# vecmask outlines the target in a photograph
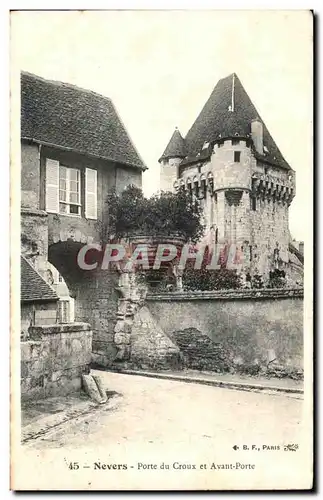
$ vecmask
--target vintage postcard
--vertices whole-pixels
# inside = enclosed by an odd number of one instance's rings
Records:
[[[308,490],[313,487],[313,243],[312,239],[313,133],[313,12],[303,10],[223,10],[110,10],[102,11],[11,11],[11,489],[16,490],[201,491]]]

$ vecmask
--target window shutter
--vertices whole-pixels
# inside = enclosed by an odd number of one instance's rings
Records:
[[[91,219],[97,219],[97,171],[93,169],[86,168],[85,183],[85,217]]]
[[[50,159],[46,159],[46,211],[48,212],[59,213],[59,162],[55,160]]]

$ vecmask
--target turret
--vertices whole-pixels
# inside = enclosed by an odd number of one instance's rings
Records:
[[[186,148],[185,141],[182,136],[177,127],[176,127],[172,136],[164,152],[159,160],[160,166],[160,191],[173,191],[173,187],[174,183],[179,176],[179,165],[186,156]]]
[[[192,190],[203,205],[206,236],[211,232],[215,236],[210,239],[216,242],[232,242],[244,256],[244,270],[252,275],[261,274],[268,277],[270,272],[278,266],[283,270],[288,268],[288,229],[289,207],[295,195],[295,173],[286,161],[236,74],[232,73],[218,82],[184,139],[176,129],[165,151],[160,159],[161,189],[172,190],[175,182],[179,176],[177,185],[183,185]]]

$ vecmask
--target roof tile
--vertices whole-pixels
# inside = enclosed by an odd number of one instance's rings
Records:
[[[162,159],[174,158],[176,157],[183,158],[186,156],[187,152],[186,148],[185,141],[182,136],[178,129],[176,128],[164,152],[159,161],[164,160]]]
[[[28,261],[21,255],[21,302],[46,301],[55,301],[59,300],[59,299],[56,293],[47,283]]]
[[[205,141],[212,143],[220,138],[240,136],[241,137],[247,137],[251,136],[251,121],[256,118],[260,119],[263,125],[263,143],[265,147],[265,155],[256,154],[257,158],[277,165],[290,170],[290,168],[269,132],[267,128],[236,74],[232,74],[227,77],[222,79],[218,82],[206,103],[192,126],[185,137],[185,141],[188,151],[188,159],[189,163],[201,151]],[[232,94],[234,106],[232,111]],[[182,164],[186,163],[185,159]]]
[[[76,86],[56,81],[51,81],[26,72],[21,72],[21,134],[22,138],[33,140],[40,143],[45,143],[73,150],[77,152],[98,157],[145,170],[146,166],[136,150],[112,102],[109,98],[88,90],[83,89]]]

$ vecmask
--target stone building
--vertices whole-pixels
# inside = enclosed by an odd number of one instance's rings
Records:
[[[21,339],[28,339],[30,328],[34,326],[53,324],[57,323],[58,317],[58,304],[59,298],[56,293],[42,277],[24,257],[21,257]]]
[[[71,297],[68,287],[63,277],[54,266],[49,263],[47,282],[48,281],[57,294],[59,298],[58,308],[59,314],[59,323],[69,323],[74,322],[74,305],[75,301],[73,297]]]
[[[50,262],[63,277],[71,296],[75,299],[75,321],[89,323],[93,330],[93,356],[114,358],[118,350],[114,343],[114,329],[117,321],[118,295],[117,289],[119,277],[114,273],[98,269],[91,271],[81,270],[77,264],[78,251],[87,243],[101,243],[105,241],[108,210],[106,197],[110,189],[122,190],[131,183],[141,187],[142,173],[146,167],[135,148],[111,100],[94,92],[56,81],[50,81],[24,71],[21,75],[21,254],[31,263],[41,276],[47,279]]]
[[[160,159],[160,190],[173,190],[182,185],[200,199],[204,209],[204,219],[207,243],[234,243],[243,255],[243,270],[252,275],[260,274],[267,278],[270,271],[277,269],[290,271],[290,248],[292,244],[289,232],[289,207],[295,195],[295,173],[283,156],[236,74],[232,74],[218,82],[202,110],[184,138],[177,127]],[[295,277],[301,279],[302,271],[302,262],[299,267]]]

